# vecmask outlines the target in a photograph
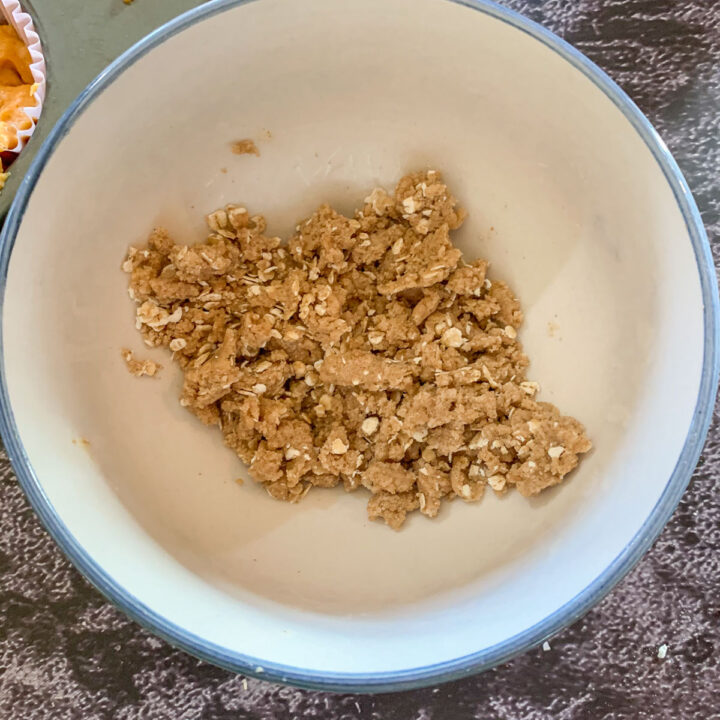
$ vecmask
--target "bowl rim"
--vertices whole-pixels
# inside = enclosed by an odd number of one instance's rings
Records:
[[[4,355],[4,306],[7,275],[12,250],[30,198],[41,173],[60,142],[86,107],[131,65],[161,43],[194,24],[222,12],[257,0],[213,0],[186,12],[155,30],[116,59],[88,85],[68,108],[41,147],[18,190],[0,236],[0,432],[22,488],[45,527],[67,557],[108,600],[143,627],[194,656],[237,673],[311,689],[356,692],[386,692],[404,690],[449,681],[486,670],[536,646],[578,619],[601,600],[638,562],[662,530],[679,501],[697,464],[712,416],[719,375],[720,305],[714,262],[700,214],[679,167],[653,126],[623,90],[601,69],[571,45],[537,23],[490,0],[441,0],[462,5],[490,16],[539,41],[581,72],[615,104],[649,148],[672,190],[688,230],[696,260],[702,290],[704,339],[702,375],[693,417],[678,461],[655,507],[627,545],[592,583],[540,622],[492,646],[455,659],[421,667],[377,673],[324,672],[266,662],[212,643],[170,622],[130,594],[87,554],[53,507],[33,469],[18,432],[9,398]]]

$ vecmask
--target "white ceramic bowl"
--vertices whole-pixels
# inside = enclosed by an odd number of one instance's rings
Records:
[[[599,69],[559,39],[515,14],[488,3],[444,0],[222,0],[205,4],[151,35],[112,65],[77,100],[47,141],[25,179],[2,234],[3,435],[21,481],[40,516],[68,556],[109,598],[150,629],[203,658],[232,669],[305,686],[378,690],[422,685],[484,669],[540,642],[590,608],[639,559],[666,522],[687,483],[707,429],[717,378],[718,299],[714,272],[698,212],[676,164],[637,108]],[[179,406],[180,373],[160,350],[152,355],[167,366],[160,381],[136,380],[123,367],[119,347],[142,348],[120,266],[127,244],[141,242],[155,223],[165,224],[178,240],[195,241],[202,233],[204,213],[233,200],[266,214],[275,233],[288,233],[296,220],[326,199],[349,211],[378,183],[390,186],[408,169],[440,167],[470,215],[459,240],[469,255],[491,258],[494,274],[511,282],[528,312],[522,335],[544,397],[584,421],[596,447],[569,482],[536,500],[488,497],[478,506],[453,503],[433,522],[415,516],[399,534],[365,520],[365,496],[316,490],[299,507],[274,502],[254,483],[235,484],[243,469],[215,430],[203,427]],[[257,138],[262,157],[231,155],[228,143],[242,137]]]

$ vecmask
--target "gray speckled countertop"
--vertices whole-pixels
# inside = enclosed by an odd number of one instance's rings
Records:
[[[629,576],[586,617],[552,639],[550,650],[537,649],[482,675],[436,688],[382,696],[335,695],[292,689],[236,676],[200,662],[146,633],[111,606],[83,580],[50,540],[27,504],[4,454],[0,458],[0,718],[11,720],[105,720],[208,720],[317,718],[331,720],[500,720],[666,718],[687,720],[720,718],[720,473],[720,418],[716,414],[703,457],[681,504],[652,550]],[[508,0],[503,3],[537,20],[574,44],[616,79],[656,125],[684,171],[702,213],[716,256],[720,253],[720,1],[699,0]],[[108,33],[121,16],[122,0],[93,0],[94,12],[105,13]],[[137,0],[128,12],[145,3],[185,9],[188,0]],[[664,661],[656,656],[661,643],[669,647]],[[32,0],[36,9],[49,2]]]

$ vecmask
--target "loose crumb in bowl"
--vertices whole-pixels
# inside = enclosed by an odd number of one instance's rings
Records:
[[[518,300],[504,283],[488,279],[485,259],[467,264],[449,237],[465,216],[436,170],[402,177],[393,195],[375,188],[351,219],[324,205],[296,227],[296,233],[287,243],[265,234],[265,219],[233,204],[208,216],[211,234],[202,245],[176,245],[165,230],[155,229],[144,249],[131,247],[123,267],[130,275],[130,296],[137,302],[137,325],[149,346],[168,346],[185,374],[181,403],[208,425],[218,425],[227,443],[249,467],[250,473],[275,498],[296,503],[312,488],[369,489],[368,515],[398,529],[412,510],[435,518],[444,498],[478,502],[488,485],[499,495],[514,487],[528,497],[560,482],[592,446],[580,422],[535,399],[539,386],[525,377],[528,362],[516,334],[524,318]]]
[[[243,139],[234,142],[231,146],[232,152],[235,154],[251,154],[259,156],[260,152],[255,143],[252,139]]]
[[[149,359],[141,361],[136,359],[133,352],[125,348],[121,350],[121,354],[126,364],[128,371],[133,375],[137,377],[147,376],[155,378],[163,366]]]

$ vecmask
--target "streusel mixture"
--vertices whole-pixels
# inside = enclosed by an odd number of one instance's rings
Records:
[[[516,336],[523,319],[519,301],[503,282],[488,279],[485,259],[467,264],[449,237],[465,217],[436,170],[404,176],[393,194],[375,188],[351,219],[324,205],[299,225],[289,242],[265,234],[266,219],[234,204],[207,217],[211,233],[202,245],[176,245],[165,230],[155,229],[144,248],[131,247],[123,267],[131,274],[129,294],[137,304],[137,326],[149,346],[167,346],[185,374],[181,403],[206,424],[218,426],[226,442],[249,467],[251,475],[276,499],[297,502],[313,487],[369,490],[368,515],[398,529],[412,510],[435,518],[444,498],[478,502],[488,485],[498,494],[514,487],[527,497],[559,483],[591,446],[581,423],[536,398],[539,385],[526,379],[528,361]]]

